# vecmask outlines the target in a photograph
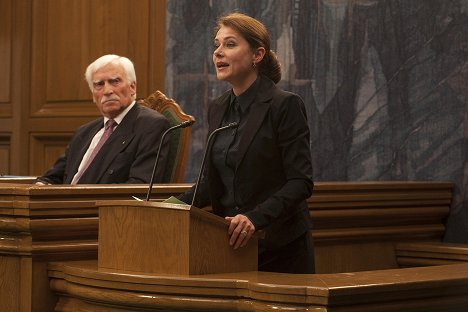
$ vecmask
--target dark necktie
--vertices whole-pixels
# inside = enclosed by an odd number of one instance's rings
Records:
[[[232,105],[232,112],[231,121],[239,123],[238,122],[240,121],[240,117],[241,113],[240,106],[237,97],[236,98],[231,105]]]
[[[77,184],[83,174],[92,162],[95,157],[101,148],[110,136],[112,133],[114,128],[117,124],[113,119],[109,119],[106,123],[104,132],[102,136],[93,150],[86,163],[83,167],[81,171],[76,175],[75,176],[71,183],[72,184]]]

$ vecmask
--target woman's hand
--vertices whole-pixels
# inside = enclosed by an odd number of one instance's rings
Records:
[[[224,218],[230,222],[228,230],[228,234],[230,237],[229,244],[235,249],[245,246],[255,232],[255,227],[251,221],[245,216],[241,214],[239,214],[234,217],[226,217]]]

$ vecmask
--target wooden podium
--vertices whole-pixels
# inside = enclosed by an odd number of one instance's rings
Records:
[[[113,200],[109,201],[98,201],[99,215],[98,270],[157,274],[193,275],[253,271],[258,271],[258,238],[254,235],[246,246],[235,250],[229,245],[227,231],[228,223],[225,219],[206,211],[189,205],[173,204],[150,201],[143,202],[127,200],[123,201]]]
[[[191,275],[190,266],[203,259],[208,267],[233,259],[243,262],[256,257],[244,256],[226,256],[223,252],[235,252],[230,249],[222,250],[227,244],[226,223],[223,219],[189,206],[102,198],[100,211],[99,266],[97,260],[49,262],[50,286],[59,299],[55,307],[56,312],[76,311],[105,312],[140,311],[327,311],[377,311],[382,312],[465,311],[468,303],[468,250],[467,246],[450,246],[440,243],[444,230],[444,221],[449,211],[453,184],[449,182],[318,182],[308,203],[314,223],[312,232],[314,237],[317,274],[287,274],[256,271]],[[173,193],[166,196],[180,194],[183,189],[173,189]]]

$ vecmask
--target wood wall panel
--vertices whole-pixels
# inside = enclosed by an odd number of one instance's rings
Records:
[[[137,97],[144,97],[158,89],[164,90],[165,36],[166,0],[96,0],[55,0],[33,1],[0,0],[0,99],[0,135],[6,133],[0,143],[0,173],[14,175],[34,175],[41,174],[52,165],[58,155],[62,154],[69,139],[78,126],[100,116],[91,98],[91,93],[84,79],[84,72],[89,63],[102,55],[112,53],[126,56],[134,61],[137,75]]]
[[[63,154],[68,143],[72,136],[72,133],[31,133],[31,154],[30,158],[31,170],[30,168],[31,175],[41,175],[48,168],[44,168],[44,165],[49,164],[49,167],[53,165],[57,158]]]
[[[100,116],[92,100],[90,91],[84,79],[84,71],[89,64],[101,55],[113,53],[129,57],[135,64],[137,76],[137,97],[144,97],[158,89],[164,90],[165,34],[165,0],[102,0],[98,1],[86,0],[48,0],[40,1],[26,0],[22,1],[2,0],[0,4],[0,70],[2,82],[0,86],[0,134],[8,132],[8,140],[3,140],[0,145],[0,173],[16,175],[34,175],[41,174],[52,165],[58,155],[62,154],[72,134],[78,126]]]
[[[134,61],[137,72],[138,85],[137,90],[140,95],[146,95],[151,91],[147,88],[148,74],[151,70],[148,65],[150,43],[148,39],[151,30],[150,21],[150,1],[114,1],[110,0],[96,1],[69,0],[71,1],[50,0],[33,3],[33,29],[32,72],[32,96],[31,111],[33,116],[96,116],[98,112],[90,100],[90,92],[83,75],[88,64],[101,55],[112,53],[127,56]]]
[[[5,311],[19,311],[19,302],[15,300],[10,299],[13,298],[18,297],[19,289],[20,289],[18,276],[20,275],[20,260],[16,257],[11,256],[7,255],[0,255],[0,288],[5,291],[0,292],[0,302]],[[8,285],[8,287],[1,287],[5,285]]]
[[[7,134],[1,134],[0,132],[0,176],[9,174],[10,162],[10,136]]]
[[[1,79],[0,88],[0,117],[7,117],[11,116],[11,100],[10,96],[11,80],[11,48],[12,35],[11,31],[12,23],[12,6],[10,1],[1,1],[0,4],[0,75]]]

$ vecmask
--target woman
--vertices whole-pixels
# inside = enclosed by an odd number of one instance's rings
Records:
[[[281,78],[280,66],[275,54],[270,49],[270,39],[265,26],[255,19],[241,13],[232,13],[219,19],[215,31],[213,60],[218,79],[229,83],[233,87],[211,103],[208,114],[209,132],[233,122],[239,123],[237,129],[219,132],[215,138],[203,177],[198,188],[194,204],[198,207],[211,205],[215,214],[225,217],[230,223],[228,230],[229,242],[234,248],[244,247],[257,230],[265,231],[265,239],[259,241],[259,271],[294,273],[314,273],[314,258],[310,230],[311,224],[306,200],[312,193],[312,169],[309,145],[309,132],[304,104],[299,96],[279,89],[275,85]],[[178,199],[191,204],[194,187]]]

